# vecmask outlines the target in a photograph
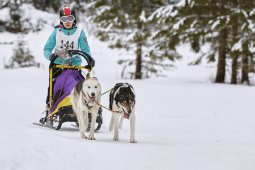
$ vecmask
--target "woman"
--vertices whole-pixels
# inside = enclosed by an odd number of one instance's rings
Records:
[[[49,60],[51,60],[52,52],[55,48],[55,55],[60,55],[64,53],[65,49],[81,50],[81,51],[85,52],[90,55],[91,55],[89,46],[88,45],[86,36],[84,31],[76,26],[76,14],[74,10],[69,7],[65,7],[60,10],[60,25],[56,26],[53,32],[50,36],[44,47],[44,56]],[[71,58],[73,59],[64,60],[59,57],[55,60],[54,64],[65,64],[80,65],[82,61],[80,57],[76,56]]]
[[[91,57],[90,49],[88,45],[86,36],[84,31],[76,26],[77,19],[76,17],[76,13],[74,10],[69,7],[65,7],[60,10],[60,25],[57,25],[52,33],[48,39],[44,47],[44,55],[47,59],[51,61],[55,59],[54,63],[52,64],[61,64],[61,65],[65,64],[78,66],[81,65],[82,59],[78,56],[73,56],[70,58],[65,58],[66,54],[66,50],[80,50],[90,55]],[[48,94],[46,100],[47,107],[46,112],[46,117],[40,119],[40,122],[44,124],[49,110],[49,86],[48,89]],[[61,74],[63,70],[62,69],[54,68],[53,66],[53,72],[52,76],[53,80],[56,78]],[[53,81],[53,85],[54,85],[54,81]]]

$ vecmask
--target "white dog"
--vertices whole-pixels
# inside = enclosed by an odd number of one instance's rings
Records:
[[[135,112],[135,93],[133,88],[130,84],[126,83],[117,83],[111,91],[110,96],[110,110],[112,110],[112,115],[110,123],[109,130],[112,131],[114,127],[114,136],[113,140],[118,142],[119,138],[119,128],[122,128],[123,118],[131,119],[130,120],[130,128],[131,132],[130,137],[130,142],[132,143],[136,143],[135,136],[135,125],[136,121]]]
[[[101,86],[99,82],[96,78],[89,78],[88,80],[82,81],[76,85],[76,86],[71,93],[70,97],[71,97],[72,106],[77,118],[79,125],[79,129],[81,137],[86,139],[85,131],[87,130],[89,123],[89,121],[88,114],[91,113],[91,125],[90,129],[89,138],[87,139],[94,140],[95,140],[94,133],[96,118],[99,108],[98,104],[96,104],[96,102],[100,103],[101,97]]]

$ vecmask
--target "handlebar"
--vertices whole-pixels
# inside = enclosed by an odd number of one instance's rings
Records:
[[[92,68],[95,66],[95,61],[90,55],[85,52],[78,50],[67,50],[67,52],[68,52],[70,56],[77,54],[83,57],[86,61],[88,65]],[[57,57],[59,57],[58,55],[54,55],[54,53],[52,54],[51,63],[55,63],[53,62],[55,61]]]

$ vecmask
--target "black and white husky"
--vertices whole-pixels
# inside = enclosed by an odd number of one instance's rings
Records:
[[[93,140],[95,140],[94,133],[95,124],[97,115],[99,108],[99,104],[98,106],[97,102],[100,103],[101,97],[101,86],[99,82],[96,78],[90,78],[83,81],[82,81],[76,85],[76,86],[71,93],[70,97],[71,97],[72,106],[77,118],[79,125],[79,129],[81,137],[82,138],[87,138],[85,134],[85,132],[87,129],[89,125],[89,119],[88,114],[91,113],[91,126],[90,130],[89,137],[88,139]]]
[[[111,112],[112,110],[112,115],[109,127],[109,130],[112,131],[114,127],[114,135],[113,140],[118,142],[119,138],[119,128],[122,128],[123,118],[131,119],[130,120],[130,130],[131,128],[130,141],[132,143],[136,143],[135,136],[135,125],[136,121],[135,112],[135,93],[133,88],[130,84],[126,83],[117,83],[111,91],[110,94],[110,105],[109,105]]]

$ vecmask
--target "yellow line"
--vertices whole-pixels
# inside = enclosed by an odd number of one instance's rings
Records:
[[[49,86],[50,90],[49,94],[50,92],[49,96],[50,108],[51,110],[52,107],[52,90],[53,92],[52,87],[53,89],[52,84],[52,78],[53,68],[50,68],[50,88]]]
[[[84,66],[76,66],[62,65],[54,65],[54,68],[58,68],[67,69],[82,69],[86,67]]]

